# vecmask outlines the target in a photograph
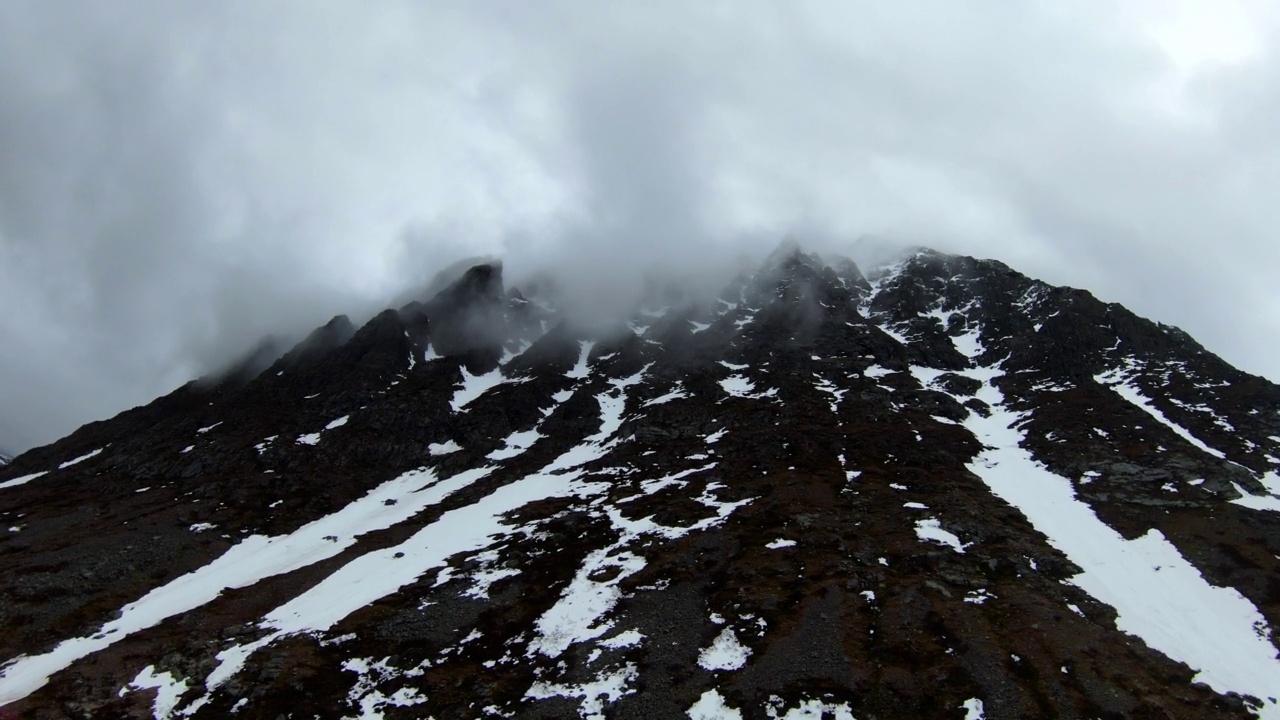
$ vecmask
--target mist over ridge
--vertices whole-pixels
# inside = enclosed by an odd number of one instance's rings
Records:
[[[155,396],[241,356],[268,334],[294,338],[342,313],[358,324],[464,257],[500,257],[511,285],[548,267],[565,269],[572,296],[621,305],[640,290],[649,265],[704,278],[766,254],[789,233],[811,252],[840,252],[859,236],[885,236],[950,252],[999,259],[1029,275],[1085,289],[1187,330],[1249,371],[1280,378],[1280,302],[1267,268],[1280,266],[1270,179],[1276,171],[1274,105],[1276,16],[1266,8],[1185,15],[1186,7],[1126,12],[1103,2],[995,13],[933,1],[912,13],[859,3],[745,4],[735,9],[674,3],[612,8],[553,2],[534,9],[485,2],[449,10],[394,0],[375,8],[281,4],[124,1],[108,9],[80,0],[57,12],[36,0],[16,0],[0,8],[0,62],[16,71],[0,78],[7,104],[0,121],[0,399],[0,445],[18,451]],[[1208,27],[1231,43],[1188,46],[1177,30]]]

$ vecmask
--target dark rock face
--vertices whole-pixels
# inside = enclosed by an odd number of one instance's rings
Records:
[[[438,294],[380,314],[358,329],[340,315],[289,351],[269,340],[231,369],[17,457],[0,474],[0,661],[0,716],[39,718],[920,717],[1247,717],[1280,712],[1275,628],[1280,627],[1280,413],[1280,387],[1234,369],[1184,335],[1075,290],[1038,283],[996,262],[921,251],[866,273],[848,259],[820,259],[789,243],[707,305],[647,306],[608,333],[575,329],[536,289],[505,289],[498,264],[479,264]]]

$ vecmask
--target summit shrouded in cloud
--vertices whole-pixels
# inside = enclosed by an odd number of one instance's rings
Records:
[[[1050,281],[1079,286],[1189,332],[1247,371],[1280,378],[1280,306],[1271,269],[1280,265],[1273,192],[1280,165],[1278,14],[1265,3],[1027,3],[1000,8],[932,1],[899,7],[867,2],[597,4],[480,2],[450,7],[412,2],[118,2],[12,0],[0,11],[0,361],[0,445],[15,452],[53,440],[82,424],[147,400],[247,353],[266,335],[295,336],[339,313],[364,318],[456,259],[500,255],[513,278],[549,267],[567,269],[585,303],[619,289],[635,294],[635,267],[714,268],[743,254],[757,259],[788,233],[816,248],[844,249],[865,235],[1005,260]]]
[[[874,266],[787,241],[708,295],[673,283],[651,285],[615,323],[585,323],[569,292],[548,281],[514,287],[492,260],[450,273],[437,292],[359,322],[338,315],[277,357],[255,354],[227,374],[195,383],[13,459],[0,483],[0,716],[139,720],[306,717],[655,719],[1147,717],[1237,720],[1279,719],[1280,386],[1239,371],[1184,332],[1077,289],[1036,281],[1004,263],[916,248]]]

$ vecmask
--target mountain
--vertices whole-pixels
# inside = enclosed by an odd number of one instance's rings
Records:
[[[694,293],[657,292],[615,325],[578,322],[581,309],[556,307],[554,293],[505,287],[500,264],[477,264],[439,292],[384,312],[359,327],[339,316],[290,349],[268,342],[237,366],[19,456],[0,472],[0,528],[0,717],[47,718],[1121,718],[1280,718],[1280,386],[1236,370],[1185,334],[1078,291],[1032,280],[997,262],[919,250],[867,268],[786,245],[707,302]]]

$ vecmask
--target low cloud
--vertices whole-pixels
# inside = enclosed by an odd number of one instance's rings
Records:
[[[1270,268],[1280,267],[1272,189],[1280,172],[1280,84],[1275,15],[1265,7],[1237,1],[1211,13],[1194,4],[1029,3],[995,9],[936,0],[899,7],[867,2],[597,4],[484,2],[445,6],[393,0],[373,6],[333,1],[50,3],[14,0],[0,11],[0,294],[0,449],[22,450],[157,395],[242,353],[266,333],[301,333],[337,314],[368,315],[463,257],[500,255],[510,279],[550,266],[564,269],[572,296],[622,299],[641,290],[639,268],[659,266],[709,278],[793,235],[814,248],[839,249],[870,233],[1001,260],[1051,282],[1081,286],[1159,321],[1179,325],[1241,368],[1280,380],[1280,303]]]

